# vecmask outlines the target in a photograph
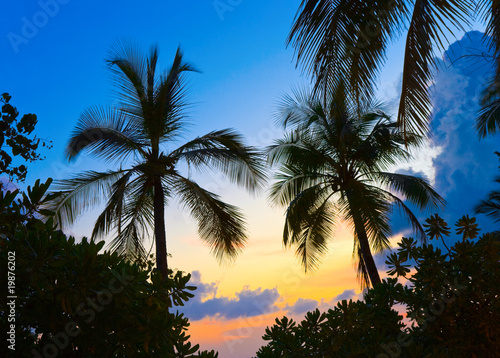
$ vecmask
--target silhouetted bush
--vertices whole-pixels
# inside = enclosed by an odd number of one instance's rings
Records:
[[[365,293],[364,301],[343,301],[323,314],[318,310],[308,313],[303,321],[299,324],[288,318],[277,319],[274,326],[267,329],[263,339],[269,342],[257,352],[257,357],[374,357],[383,358],[392,357],[500,357],[500,305],[498,283],[500,279],[500,236],[497,232],[485,234],[474,242],[479,230],[474,218],[464,216],[456,224],[456,231],[463,239],[445,252],[431,244],[419,246],[414,238],[403,238],[396,251],[389,255],[386,262],[389,267],[388,275],[392,276]],[[451,231],[444,220],[436,215],[426,220],[426,231],[430,239],[444,239]],[[407,319],[405,323],[401,310],[406,311]]]

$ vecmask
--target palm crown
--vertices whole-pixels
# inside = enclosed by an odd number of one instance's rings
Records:
[[[218,259],[233,258],[239,253],[246,239],[243,216],[237,207],[225,203],[215,194],[204,189],[187,176],[181,174],[179,166],[180,161],[194,167],[206,167],[219,170],[235,182],[252,191],[258,189],[265,177],[260,154],[255,148],[245,146],[241,135],[230,129],[214,131],[172,149],[185,127],[185,97],[184,74],[193,71],[193,67],[184,62],[181,50],[177,51],[171,68],[165,72],[158,71],[158,49],[154,46],[146,58],[132,46],[119,44],[112,51],[108,62],[113,72],[118,92],[118,105],[114,107],[96,107],[88,109],[82,114],[67,146],[66,154],[70,160],[85,151],[94,156],[108,161],[126,163],[129,158],[132,163],[128,169],[109,170],[104,172],[88,171],[58,183],[58,188],[63,194],[54,205],[60,224],[70,223],[83,211],[99,203],[101,197],[107,197],[106,206],[96,221],[92,236],[101,236],[113,231],[117,234],[110,245],[113,249],[122,252],[144,255],[143,239],[151,228],[154,232],[158,268],[164,276],[168,274],[164,208],[173,195],[177,195],[197,221],[200,235]]]
[[[492,98],[491,91],[487,91],[478,123],[480,131],[488,130],[493,132],[500,128],[498,113],[499,104],[498,95],[500,40],[500,17],[496,1],[445,0],[441,1],[417,0],[413,1],[403,0],[375,1],[353,0],[303,0],[287,41],[295,47],[298,60],[316,77],[320,86],[327,85],[334,89],[341,82],[349,85],[352,97],[357,101],[368,100],[373,95],[377,76],[385,60],[387,47],[406,31],[406,36],[401,95],[398,116],[398,123],[402,128],[404,133],[427,133],[431,108],[431,104],[428,90],[432,77],[435,49],[443,49],[448,37],[455,30],[462,31],[472,20],[486,23],[486,32],[494,53],[495,72],[492,76],[494,91]]]
[[[370,249],[379,252],[389,247],[390,227],[388,221],[393,203],[399,207],[424,241],[425,233],[417,219],[403,199],[407,200],[421,209],[442,205],[444,201],[431,187],[426,180],[408,175],[392,173],[387,170],[399,161],[408,159],[410,155],[404,145],[404,135],[381,109],[364,108],[362,112],[348,101],[342,89],[330,96],[313,95],[298,91],[292,96],[286,97],[279,111],[278,120],[286,128],[293,129],[285,137],[268,148],[270,163],[279,167],[269,196],[275,203],[287,207],[283,239],[284,246],[294,245],[306,271],[316,268],[332,237],[336,218],[342,219],[351,224],[354,230],[354,255],[358,261],[358,275],[362,283],[375,285],[380,279]],[[410,144],[418,142],[419,136],[406,134]]]

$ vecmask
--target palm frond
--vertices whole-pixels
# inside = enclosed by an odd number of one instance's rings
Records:
[[[225,175],[233,182],[238,184],[251,191],[257,190],[261,188],[266,179],[264,160],[262,153],[253,147],[245,146],[242,136],[230,129],[214,131],[193,140],[180,147],[176,151],[171,152],[170,157],[184,160],[189,165],[208,168],[222,172]]]
[[[419,136],[408,133],[406,136],[407,140],[406,145],[403,136],[397,127],[396,123],[390,121],[388,115],[383,112],[376,110],[364,114],[357,135],[363,136],[362,141],[351,155],[352,160],[362,162],[366,170],[370,172],[385,170],[399,163],[407,161],[411,158],[411,154],[407,151],[406,147],[414,144]]]
[[[121,221],[123,227],[118,230],[118,234],[109,245],[116,250],[122,250],[122,252],[134,255],[138,257],[145,257],[144,241],[149,236],[149,232],[153,230],[154,226],[153,185],[153,181],[146,176],[139,176],[130,182],[127,188],[128,198],[123,207]]]
[[[416,234],[420,241],[425,244],[427,241],[427,236],[419,220],[411,210],[405,203],[404,201],[395,195],[389,192],[385,192],[391,199],[392,203],[400,209],[411,225],[413,230]]]
[[[131,177],[134,173],[133,171],[129,171],[114,183],[111,188],[111,194],[103,211],[96,220],[92,234],[92,239],[101,238],[108,233],[113,227],[117,226],[119,232],[121,231],[121,227],[123,211],[123,206],[125,202],[126,198],[127,185]]]
[[[143,241],[144,237],[143,235],[142,228],[139,227],[137,222],[133,221],[126,225],[120,233],[112,240],[108,246],[110,250],[128,258],[133,261],[139,259],[145,259],[147,255],[146,249],[144,248]]]
[[[283,244],[285,247],[296,246],[296,254],[301,260],[302,265],[306,272],[316,269],[321,261],[321,257],[326,253],[328,241],[332,238],[334,230],[335,218],[333,211],[333,206],[329,202],[330,197],[334,194],[329,187],[317,185],[308,188],[296,196],[289,206],[287,210],[283,235]]]
[[[274,115],[275,123],[285,128],[293,128],[299,125],[306,125],[306,123],[319,117],[324,118],[326,117],[321,104],[320,98],[306,88],[297,87],[292,89],[292,95],[285,94],[279,103],[275,114]]]
[[[313,271],[318,267],[321,262],[321,260],[327,250],[329,241],[333,235],[334,223],[332,213],[329,209],[329,204],[326,200],[323,204],[307,217],[306,224],[303,229],[296,245],[296,254],[301,260],[302,265],[307,273]]]
[[[321,173],[309,172],[304,171],[299,167],[291,164],[282,166],[280,170],[275,175],[275,180],[272,184],[269,191],[269,198],[271,202],[277,205],[286,207],[301,193],[308,188],[319,185],[325,184],[325,185],[329,184],[329,176]]]
[[[426,135],[428,131],[429,118],[431,113],[431,104],[428,90],[431,82],[434,65],[434,46],[444,49],[444,38],[446,41],[446,32],[451,32],[450,26],[463,31],[463,24],[468,24],[473,2],[454,0],[447,1],[415,0],[413,12],[409,27],[406,41],[402,83],[402,90],[398,114],[398,123],[402,129],[403,133],[416,133],[422,135]]]
[[[55,212],[55,222],[63,228],[74,223],[81,214],[101,203],[102,199],[108,196],[114,183],[129,171],[120,169],[116,171],[99,172],[93,171],[87,171],[79,174],[69,179],[61,180],[55,182],[50,192],[58,192],[62,193],[55,200],[47,204],[47,209]]]
[[[500,94],[499,81],[494,78],[482,93],[480,107],[475,125],[479,135],[482,139],[488,135],[493,135],[500,131]]]
[[[397,31],[401,28],[402,18],[406,8],[404,0],[389,3],[384,1],[374,3],[356,0],[341,1],[323,0],[305,0],[301,4],[293,26],[287,40],[287,44],[292,44],[296,52],[298,63],[302,63],[317,79],[317,87],[331,91],[343,84],[349,87],[348,93],[359,102],[366,100],[374,93],[374,80],[379,71],[380,65],[384,62],[385,51],[393,31]]]
[[[245,231],[245,224],[240,210],[234,206],[222,202],[218,196],[202,188],[191,180],[178,176],[174,183],[175,189],[185,207],[189,209],[192,216],[198,223],[198,230],[201,237],[208,245],[212,254],[221,262],[233,260],[241,251],[247,239]]]
[[[500,222],[500,191],[492,191],[488,196],[487,200],[482,200],[475,208],[475,214],[484,214],[488,216],[496,222]]]
[[[480,21],[486,24],[485,36],[489,43],[490,48],[493,52],[495,60],[495,73],[494,77],[497,83],[500,78],[500,3],[496,0],[493,1],[489,0],[479,0],[475,2],[477,4],[476,11]]]
[[[186,100],[187,96],[185,89],[185,80],[184,75],[188,72],[198,72],[192,65],[184,61],[182,52],[178,47],[173,62],[169,70],[161,75],[158,80],[158,85],[155,90],[154,96],[155,110],[162,116],[162,121],[153,121],[147,125],[152,134],[159,136],[160,143],[171,139],[183,128],[183,119],[185,116],[185,110],[189,107]]]
[[[435,209],[443,209],[446,202],[432,187],[426,179],[404,174],[381,172],[377,172],[372,175],[377,181],[400,194],[407,200],[418,207],[422,210]]]
[[[366,288],[370,287],[370,279],[367,267],[362,254],[357,237],[355,237],[352,257],[352,261],[354,266],[356,270],[356,278],[360,285],[362,290]]]
[[[143,115],[149,112],[150,108],[147,99],[146,81],[147,75],[147,66],[148,62],[139,46],[131,41],[123,40],[114,43],[111,47],[106,61],[113,74],[113,82],[117,91],[118,107],[122,110],[127,113],[137,122],[139,127],[143,122]]]
[[[73,159],[85,149],[91,154],[109,161],[123,161],[129,156],[135,152],[145,156],[144,147],[146,139],[134,124],[129,121],[127,116],[121,111],[108,107],[93,107],[84,111],[81,115],[69,141],[66,147],[66,155],[70,161]]]
[[[403,75],[403,83],[398,116],[398,123],[403,129],[403,133],[415,133],[423,135],[427,133],[431,105],[428,91],[433,70],[434,46],[443,49],[447,34],[453,27],[463,31],[462,23],[468,25],[473,10],[474,2],[456,0],[446,1],[417,0],[412,3],[402,0],[369,2],[357,0],[340,1],[336,0],[303,0],[301,4],[288,38],[286,44],[294,46],[298,64],[302,64],[315,79],[317,91],[331,93],[341,86],[347,87],[347,97],[359,104],[371,100],[375,91],[375,81],[384,62],[387,46],[401,34],[403,29],[408,29],[406,42]],[[493,16],[489,22],[491,31],[495,32],[497,19]]]
[[[289,163],[307,170],[307,168],[319,172],[330,164],[334,163],[328,152],[331,148],[321,132],[308,130],[298,130],[284,134],[284,139],[278,139],[271,145],[266,148],[268,163],[272,166],[281,163]]]
[[[359,181],[351,181],[348,186],[337,201],[337,206],[342,214],[343,218],[350,224],[356,232],[354,217],[359,217],[364,226],[371,248],[377,253],[382,252],[390,247],[389,237],[392,233],[389,223],[390,204],[386,199],[384,191],[378,188]]]

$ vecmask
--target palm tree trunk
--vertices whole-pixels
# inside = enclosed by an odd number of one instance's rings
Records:
[[[357,236],[359,242],[361,254],[367,270],[372,286],[372,287],[381,282],[381,280],[375,263],[372,255],[369,243],[364,224],[360,216],[353,215],[353,219]]]
[[[164,279],[168,276],[167,250],[166,241],[165,221],[164,208],[164,194],[163,189],[160,178],[156,178],[154,181],[154,222],[155,226],[154,228],[156,247],[156,255],[157,269],[161,272]]]

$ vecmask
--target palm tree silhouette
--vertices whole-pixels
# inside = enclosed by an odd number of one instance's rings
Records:
[[[184,61],[182,53],[178,49],[170,69],[165,72],[158,71],[158,48],[153,46],[147,58],[132,44],[119,43],[112,48],[110,57],[107,61],[113,73],[118,92],[118,101],[115,107],[93,107],[83,112],[66,148],[67,157],[70,161],[84,151],[98,158],[122,164],[132,161],[130,167],[102,172],[88,171],[58,183],[57,188],[63,194],[53,207],[61,224],[72,223],[81,212],[98,204],[102,198],[107,198],[106,206],[95,222],[92,237],[100,237],[113,231],[117,234],[111,243],[112,249],[124,253],[145,254],[143,240],[149,229],[153,229],[156,248],[157,267],[165,278],[168,273],[164,208],[175,194],[197,221],[200,236],[219,260],[232,259],[240,252],[246,240],[244,217],[238,208],[222,201],[217,195],[202,188],[188,176],[181,174],[180,162],[186,163],[188,167],[198,167],[219,170],[232,181],[251,191],[258,189],[265,178],[262,156],[255,148],[245,146],[241,135],[230,129],[214,131],[174,148],[186,127],[185,115],[186,99],[184,74],[195,69]]]
[[[405,32],[406,36],[401,94],[397,121],[405,133],[411,132],[422,134],[427,133],[431,107],[428,89],[433,76],[435,48],[443,50],[449,34],[455,31],[461,32],[473,21],[485,22],[490,45],[494,53],[495,73],[492,77],[497,84],[500,77],[500,18],[496,3],[484,0],[474,1],[462,0],[436,1],[418,0],[412,1],[404,0],[382,1],[348,0],[344,1],[324,0],[302,0],[287,42],[295,48],[298,61],[323,84],[327,83],[333,88],[342,82],[349,85],[350,93],[357,100],[370,98],[376,90],[376,81],[382,65],[386,59],[386,52],[389,45]]]
[[[377,284],[380,279],[371,251],[380,252],[389,247],[389,216],[393,204],[398,206],[409,220],[421,239],[425,240],[424,230],[403,199],[407,200],[421,209],[444,205],[444,201],[431,187],[426,180],[413,176],[388,172],[389,168],[401,160],[406,160],[411,157],[404,145],[404,135],[385,113],[376,107],[359,108],[348,102],[342,87],[333,96],[312,95],[304,91],[295,91],[294,95],[285,97],[277,116],[277,121],[285,127],[292,129],[285,137],[268,148],[268,157],[270,164],[279,167],[271,188],[270,198],[274,203],[287,208],[282,242],[287,247],[294,245],[306,271],[317,267],[332,238],[336,219],[340,218],[351,225],[355,234],[353,255],[358,261],[358,277],[362,285]],[[419,142],[419,136],[407,133],[406,138],[411,145]]]

